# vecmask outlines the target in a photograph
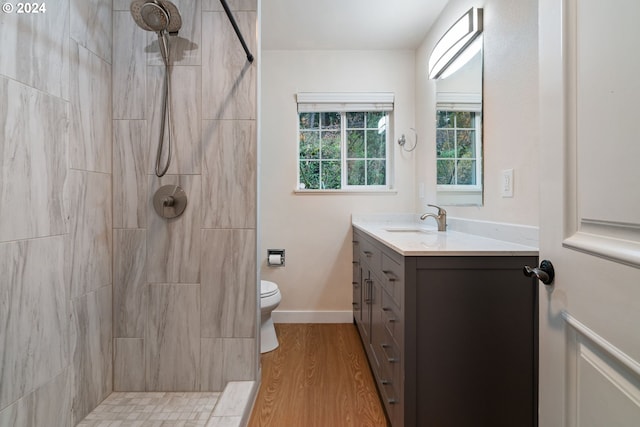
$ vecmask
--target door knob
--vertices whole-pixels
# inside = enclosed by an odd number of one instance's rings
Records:
[[[551,262],[547,260],[543,260],[540,264],[540,267],[533,268],[529,266],[524,266],[523,273],[528,277],[535,277],[541,281],[546,285],[550,285],[553,281],[555,275],[553,266]]]

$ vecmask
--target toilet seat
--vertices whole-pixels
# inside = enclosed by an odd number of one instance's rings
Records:
[[[266,298],[274,295],[279,292],[278,287],[275,283],[269,281],[263,280],[261,280],[261,292],[260,297],[262,298]]]

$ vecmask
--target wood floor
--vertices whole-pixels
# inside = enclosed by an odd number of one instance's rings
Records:
[[[387,427],[386,419],[356,327],[352,324],[277,324],[276,329],[280,344],[278,349],[262,355],[262,383],[248,427]]]

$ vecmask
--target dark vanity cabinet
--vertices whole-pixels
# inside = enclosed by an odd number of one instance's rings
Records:
[[[360,230],[354,228],[353,296],[354,318],[392,427],[505,426],[537,426],[538,331],[537,326],[537,280],[522,275],[523,265],[537,265],[538,257],[513,255],[505,256],[403,256]]]

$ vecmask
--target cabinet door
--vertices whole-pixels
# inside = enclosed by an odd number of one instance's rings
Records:
[[[421,260],[418,266],[416,292],[417,306],[416,317],[417,379],[417,425],[424,426],[536,426],[537,404],[537,281],[523,275],[521,265],[536,265],[537,258],[511,257],[467,257],[450,258],[442,257],[436,260]]]
[[[382,329],[383,327],[381,315],[382,311],[381,306],[382,297],[381,296],[381,286],[376,276],[375,277],[372,273],[370,282],[371,286],[370,300],[371,320],[371,333],[369,345],[370,347],[370,353],[375,357],[375,370],[376,374],[379,374],[382,361],[381,360],[380,350],[382,341]]]
[[[361,290],[362,294],[361,315],[361,320],[358,324],[362,340],[367,348],[371,340],[371,305],[372,285],[371,274],[366,264],[362,264],[361,271]]]

